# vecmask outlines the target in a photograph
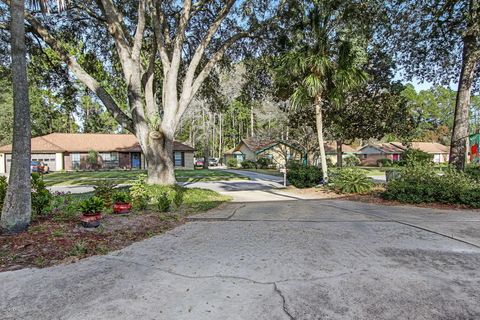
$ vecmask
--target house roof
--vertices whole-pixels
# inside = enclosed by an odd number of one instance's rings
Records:
[[[254,137],[250,138],[242,139],[243,144],[245,144],[251,151],[256,152],[268,147],[274,145],[278,143],[278,141],[270,139],[264,139]],[[235,149],[235,150],[239,149],[239,148],[240,143]]]
[[[79,133],[53,133],[43,136],[32,138],[31,143],[31,148],[32,152],[86,152],[93,150],[100,152],[110,152],[114,151],[127,152],[140,152],[141,150],[138,140],[133,134],[121,134]],[[176,141],[175,141],[174,146],[174,151],[192,151],[196,149]],[[0,152],[11,152],[12,144],[0,147]]]
[[[420,150],[428,153],[435,154],[448,154],[450,149],[446,146],[439,143],[429,142],[411,142],[410,144],[412,149]],[[402,153],[409,148],[408,146],[403,144],[399,142],[391,142],[389,143],[368,144],[359,149],[358,153],[362,153],[361,150],[368,146],[375,148],[379,150],[383,153],[394,154],[398,153]]]
[[[336,153],[337,142],[335,141],[326,141],[324,144],[325,152],[328,154]],[[345,153],[354,153],[356,150],[352,147],[348,145],[344,144],[342,144],[342,152]]]
[[[235,149],[236,148],[232,148],[224,152],[225,155],[230,155],[234,153]]]

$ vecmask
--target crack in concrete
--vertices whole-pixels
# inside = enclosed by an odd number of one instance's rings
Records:
[[[288,316],[290,320],[295,320],[295,318],[289,311],[286,303],[286,299],[282,292],[279,288],[276,282],[273,283],[274,290],[280,297],[282,300],[282,305],[284,313]]]

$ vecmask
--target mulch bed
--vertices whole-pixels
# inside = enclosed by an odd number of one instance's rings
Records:
[[[84,229],[77,220],[64,222],[50,220],[36,221],[31,224],[28,231],[15,235],[0,235],[0,272],[20,269],[28,267],[36,267],[41,268],[51,266],[56,264],[74,262],[86,257],[120,249],[132,243],[164,232],[184,223],[185,219],[179,216],[169,216],[151,212],[133,213],[127,215],[105,215],[99,228]]]

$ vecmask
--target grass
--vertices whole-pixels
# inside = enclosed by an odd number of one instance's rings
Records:
[[[47,186],[78,186],[93,185],[102,180],[109,180],[116,184],[127,184],[132,180],[136,179],[141,174],[146,174],[146,170],[134,170],[130,171],[115,170],[111,171],[89,171],[67,172],[54,172],[44,176],[44,180]],[[249,178],[232,173],[219,170],[205,170],[176,170],[175,174],[178,182],[214,181],[239,180],[245,180]]]

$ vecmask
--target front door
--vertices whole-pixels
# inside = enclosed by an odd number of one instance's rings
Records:
[[[132,169],[140,169],[141,167],[141,154],[138,152],[135,152],[131,153],[131,165]]]

